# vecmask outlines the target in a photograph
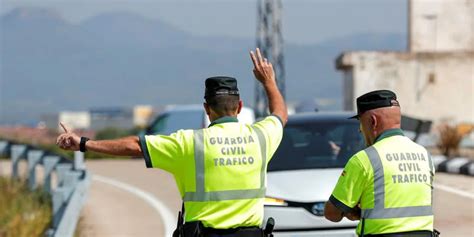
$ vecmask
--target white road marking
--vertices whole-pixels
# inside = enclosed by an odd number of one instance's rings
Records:
[[[460,196],[465,197],[472,199],[474,199],[474,194],[464,191],[449,187],[450,186],[447,186],[439,184],[435,184],[434,187],[436,189],[438,189],[447,192],[455,194]]]
[[[151,194],[135,187],[129,184],[125,183],[106,177],[93,174],[93,180],[105,183],[116,187],[137,196],[142,199],[154,208],[160,215],[163,222],[164,228],[164,236],[172,236],[173,231],[176,224],[176,218],[168,208]]]

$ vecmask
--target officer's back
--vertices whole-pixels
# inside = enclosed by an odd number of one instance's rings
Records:
[[[400,127],[401,123],[401,114],[400,105],[395,94],[391,91],[383,90],[369,92],[357,98],[357,104],[358,114],[352,118],[360,120],[360,129],[368,147],[352,156],[346,165],[325,207],[325,217],[332,221],[339,221],[344,217],[353,220],[361,220],[357,229],[357,233],[362,236],[374,236],[391,237],[406,236],[427,237],[433,235],[432,186],[434,171],[433,163],[426,149],[405,137]]]
[[[148,167],[161,168],[168,171],[174,175],[185,205],[185,219],[187,223],[197,221],[202,222],[203,226],[218,229],[225,229],[251,226],[256,227],[261,225],[263,216],[263,200],[265,193],[265,186],[266,168],[282,137],[282,124],[276,116],[270,116],[252,125],[239,123],[235,117],[226,116],[213,121],[209,128],[198,130],[181,130],[169,136],[147,136],[140,139],[147,141],[143,150],[148,150]]]

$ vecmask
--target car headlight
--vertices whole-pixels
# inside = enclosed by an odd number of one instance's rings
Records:
[[[318,202],[313,205],[312,205],[311,209],[311,213],[317,216],[324,216],[324,211],[325,203],[323,202]]]
[[[289,205],[284,201],[286,200],[274,198],[269,197],[265,197],[264,201],[264,205],[269,206],[285,206]]]

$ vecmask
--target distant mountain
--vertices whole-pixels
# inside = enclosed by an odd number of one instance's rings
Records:
[[[32,8],[18,8],[0,17],[1,34],[0,51],[1,58],[0,85],[0,122],[7,123],[37,120],[41,114],[65,110],[87,109],[91,107],[122,106],[131,106],[137,104],[147,104],[158,105],[202,102],[203,81],[206,77],[216,75],[230,75],[238,77],[244,103],[253,105],[254,81],[247,52],[254,47],[254,39],[244,39],[225,37],[209,37],[195,36],[158,20],[150,20],[134,14],[123,12],[99,15],[77,25],[68,23],[58,14],[52,10]],[[326,109],[340,109],[342,102],[342,75],[335,70],[334,60],[343,50],[370,50],[374,49],[401,50],[405,48],[405,36],[396,34],[358,34],[339,38],[313,45],[301,45],[285,44],[285,51],[287,98],[291,101],[298,101],[316,98],[335,101]]]

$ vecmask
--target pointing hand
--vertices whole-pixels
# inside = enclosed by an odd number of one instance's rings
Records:
[[[62,123],[59,125],[63,128],[64,132],[58,136],[56,143],[61,149],[67,150],[71,150],[75,151],[79,150],[80,138],[79,136],[72,132]]]

